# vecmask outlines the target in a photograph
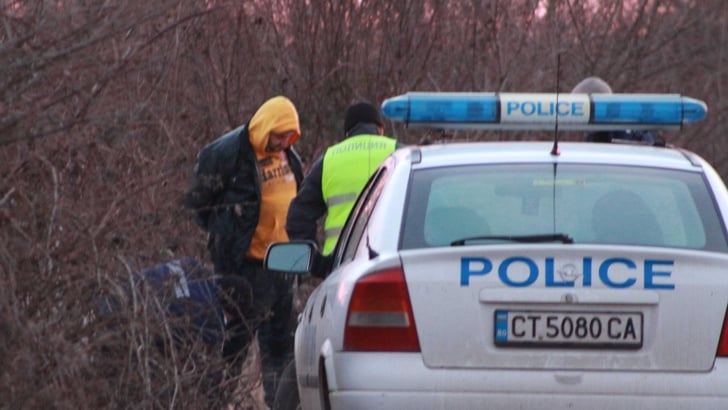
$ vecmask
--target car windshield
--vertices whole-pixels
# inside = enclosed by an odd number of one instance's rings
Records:
[[[408,249],[490,243],[517,243],[552,242],[586,244],[624,244],[726,251],[726,238],[711,195],[700,173],[640,167],[576,164],[509,164],[447,167],[417,170],[412,175],[400,244],[402,249]]]

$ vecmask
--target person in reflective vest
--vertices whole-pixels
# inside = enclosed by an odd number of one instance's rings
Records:
[[[397,148],[397,140],[384,135],[384,125],[378,109],[368,102],[359,102],[349,106],[345,112],[344,129],[346,139],[328,148],[324,154],[317,159],[302,183],[301,188],[289,207],[286,225],[286,229],[290,239],[303,239],[317,241],[318,220],[326,214],[324,222],[324,241],[322,251],[323,255],[329,255],[335,247],[340,232],[347,219],[357,197],[369,178],[383,160]]]

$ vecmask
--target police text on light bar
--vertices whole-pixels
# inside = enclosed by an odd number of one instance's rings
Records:
[[[385,117],[414,126],[422,126],[443,128],[488,129],[553,129],[558,125],[559,129],[568,130],[664,129],[680,128],[685,124],[701,120],[707,116],[707,105],[702,101],[676,94],[590,94],[452,92],[411,92],[383,101],[382,110]]]

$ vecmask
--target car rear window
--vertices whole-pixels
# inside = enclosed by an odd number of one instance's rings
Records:
[[[712,197],[700,173],[641,167],[582,164],[510,164],[501,165],[460,166],[418,170],[413,172],[408,197],[401,242],[402,249],[448,246],[454,241],[470,238],[485,237],[467,243],[505,243],[488,237],[503,237],[558,234],[568,235],[577,243],[604,244],[624,244],[726,251],[726,237]]]

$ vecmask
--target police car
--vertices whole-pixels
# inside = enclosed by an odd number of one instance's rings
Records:
[[[331,263],[323,267],[315,245],[306,241],[271,245],[265,263],[271,269],[306,275],[322,269],[325,278],[308,299],[295,335],[295,365],[290,394],[305,409],[728,409],[728,239],[728,192],[717,172],[700,156],[682,149],[627,143],[560,142],[556,139],[544,142],[489,142],[416,146],[400,149],[384,161],[363,190],[342,233]],[[679,95],[613,94],[408,93],[383,102],[384,116],[414,126],[469,129],[564,130],[587,132],[602,130],[681,128],[708,115],[704,102]]]

